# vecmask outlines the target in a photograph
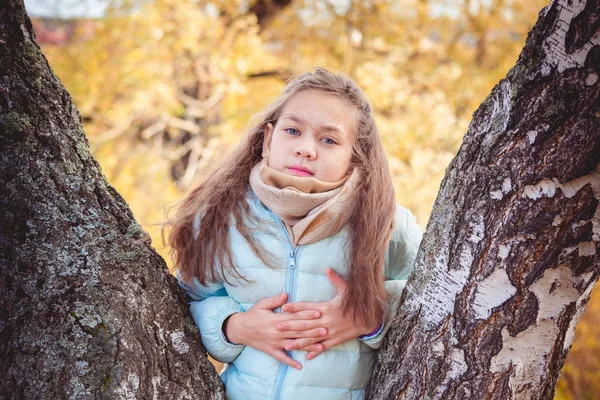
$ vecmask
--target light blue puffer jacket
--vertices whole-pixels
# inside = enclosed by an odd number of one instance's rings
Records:
[[[354,339],[333,347],[312,360],[306,361],[304,351],[291,351],[289,356],[303,364],[302,371],[291,368],[268,355],[248,346],[230,344],[222,333],[222,324],[230,314],[247,310],[259,300],[284,292],[289,294],[288,301],[328,301],[336,295],[336,289],[326,276],[326,268],[331,267],[344,276],[347,272],[344,244],[348,230],[346,226],[337,234],[314,243],[293,248],[283,223],[249,190],[247,198],[251,212],[259,215],[264,222],[260,231],[254,231],[254,238],[261,241],[272,254],[281,257],[281,266],[277,269],[268,268],[252,251],[245,239],[232,227],[230,233],[235,266],[250,282],[233,286],[223,282],[202,286],[196,279],[188,285],[180,284],[194,301],[190,303],[191,314],[200,331],[202,341],[209,354],[218,361],[229,363],[221,374],[228,400],[302,400],[309,399],[332,400],[356,400],[365,398],[376,358],[376,353],[391,322],[385,320],[383,331],[376,336],[365,340]],[[406,208],[396,206],[395,225],[385,259],[385,288],[391,296],[390,305],[393,315],[401,293],[412,270],[422,233],[413,216]]]

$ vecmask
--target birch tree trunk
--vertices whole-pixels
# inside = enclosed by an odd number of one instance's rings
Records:
[[[126,203],[104,177],[96,161],[91,157],[79,115],[70,97],[52,71],[34,40],[31,23],[25,12],[22,0],[0,2],[0,377],[0,398],[23,399],[89,399],[93,398],[162,399],[224,399],[222,383],[207,359],[196,328],[188,314],[186,302],[160,256],[150,246],[149,237],[136,222]]]
[[[600,13],[598,0],[555,0],[541,12],[516,65],[496,87],[475,113],[458,154],[448,167],[411,277],[404,293],[402,306],[382,349],[372,381],[371,399],[552,399],[559,373],[573,340],[574,330],[600,273],[598,245],[600,241]]]

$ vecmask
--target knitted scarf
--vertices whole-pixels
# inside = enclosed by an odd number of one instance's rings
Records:
[[[254,166],[250,175],[250,184],[259,200],[284,222],[294,246],[313,243],[326,237],[334,235],[346,224],[350,217],[357,185],[360,179],[358,169],[336,182],[326,182],[310,177],[299,177],[286,174],[269,167],[267,158],[263,158],[261,162]]]

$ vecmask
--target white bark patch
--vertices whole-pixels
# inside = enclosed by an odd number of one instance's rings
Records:
[[[188,353],[189,349],[189,345],[185,342],[184,338],[185,336],[183,332],[183,331],[178,330],[170,333],[171,341],[174,348],[178,353],[183,354]]]
[[[476,222],[469,224],[469,226],[471,233],[469,237],[467,239],[473,243],[478,243],[482,240],[484,236],[485,226],[483,219],[484,218],[481,215],[477,216],[477,222]]]
[[[495,191],[490,193],[492,198],[494,199],[501,200],[504,196],[505,194],[509,193],[512,189],[512,183],[510,178],[505,178],[501,186],[501,189]]]
[[[435,266],[426,284],[426,288],[412,302],[408,301],[404,304],[413,310],[421,308],[422,318],[428,328],[438,327],[446,316],[453,314],[456,297],[464,288],[470,274],[471,267],[474,261],[473,250],[474,245],[480,242],[484,238],[485,226],[482,216],[477,216],[475,220],[469,223],[469,235],[460,250],[459,261],[459,269],[448,270],[448,248],[441,248],[435,256]],[[417,265],[417,269],[422,267]]]
[[[578,244],[579,256],[583,256],[587,257],[594,256],[596,253],[596,246],[594,242],[592,241],[588,241],[590,242],[581,242]]]
[[[441,357],[444,353],[445,347],[443,342],[441,341],[439,341],[434,344],[433,343],[432,350],[434,356]]]
[[[484,123],[483,123],[480,131],[487,135],[484,141],[491,141],[495,137],[497,133],[505,131],[508,123],[508,117],[511,111],[511,101],[512,89],[509,80],[504,80],[500,85],[498,90],[492,94],[494,96],[492,100],[493,101],[491,113]]]
[[[600,199],[600,166],[597,165],[595,170],[591,173],[587,175],[577,178],[562,185],[560,187],[566,197],[569,198],[573,197],[578,191],[586,185],[591,185],[594,194],[596,199]]]
[[[461,268],[453,270],[448,270],[448,248],[438,250],[434,260],[435,265],[427,279],[426,287],[419,294],[419,296],[411,296],[414,300],[407,300],[404,306],[411,310],[421,309],[422,322],[429,328],[433,328],[438,326],[448,315],[453,313],[456,296],[463,290],[470,272],[470,262],[464,266],[460,262]],[[418,265],[415,269],[422,269],[423,265]]]
[[[460,254],[459,261],[460,266],[464,269],[468,269],[473,264],[474,258],[471,251],[470,247],[466,246],[463,246],[463,247]]]
[[[600,32],[596,32],[596,34],[580,48],[568,54],[566,50],[566,40],[565,36],[574,17],[584,10],[586,1],[582,1],[572,0],[571,4],[565,3],[558,4],[559,15],[554,26],[554,31],[544,41],[542,45],[546,58],[542,62],[541,71],[544,76],[548,76],[555,68],[559,74],[568,69],[582,67],[590,50],[595,45],[600,44]]]
[[[493,309],[503,304],[516,293],[516,288],[512,285],[506,272],[504,269],[497,268],[487,277],[477,285],[476,289],[475,298],[473,302],[473,309],[478,319],[487,319],[491,314]]]
[[[534,185],[528,185],[524,187],[524,196],[529,198],[533,200],[536,200],[542,197],[552,197],[555,195],[557,186],[555,180],[545,179]]]
[[[501,200],[503,198],[503,194],[501,190],[495,190],[497,191],[490,192],[491,198],[497,200]]]
[[[586,82],[585,80],[586,85],[591,86],[595,84],[598,80],[598,76],[596,73],[592,72],[586,78]]]
[[[134,373],[130,373],[127,378],[127,380],[121,380],[119,387],[115,389],[115,394],[121,399],[132,400],[137,399],[137,393],[139,389],[139,379],[138,375]]]
[[[161,381],[160,377],[153,377],[151,381],[152,382],[153,390],[153,400],[158,400],[159,398],[159,393],[158,389]]]
[[[531,131],[527,133],[527,135],[529,139],[529,143],[532,144],[534,143],[537,135],[537,132],[535,131]]]
[[[552,225],[553,226],[558,226],[563,222],[562,217],[561,217],[557,215],[553,220]]]
[[[528,185],[523,188],[523,196],[531,199],[536,200],[542,197],[553,197],[556,193],[556,188],[560,189],[566,198],[571,198],[586,185],[590,185],[596,199],[600,201],[600,165],[597,165],[595,169],[592,173],[575,179],[571,181],[561,184],[557,178],[544,179],[533,185]],[[594,235],[593,240],[597,242],[600,240],[600,208],[598,208],[592,220],[593,224],[593,231]],[[555,221],[559,223],[555,217]]]
[[[565,340],[563,344],[563,350],[568,350],[571,346],[573,342],[575,336],[575,332],[576,326],[584,312],[586,308],[585,304],[589,298],[594,285],[588,284],[585,292],[581,296],[577,302],[576,308],[576,312],[569,324],[569,326],[565,335]],[[591,272],[586,274],[582,274],[583,279],[587,284],[589,280],[593,275]]]
[[[442,398],[441,396],[447,388],[448,383],[459,378],[466,373],[468,368],[465,359],[465,355],[464,350],[457,348],[453,347],[449,359],[450,364],[449,367],[450,367],[446,374],[442,383],[437,386],[435,394],[432,398]]]
[[[499,245],[498,250],[498,257],[503,260],[507,258],[510,252],[510,246],[504,245]]]
[[[568,266],[560,265],[560,266],[546,270],[543,276],[529,288],[537,296],[539,307],[536,322],[525,330],[520,332],[515,336],[511,336],[506,327],[502,331],[503,347],[499,353],[491,359],[490,370],[495,373],[505,372],[512,364],[513,370],[509,384],[513,393],[518,393],[525,398],[532,398],[537,389],[537,385],[546,377],[548,351],[554,347],[558,334],[557,318],[568,304],[578,301],[581,296],[578,290],[573,287],[578,278],[574,276]],[[550,291],[554,285],[554,291]]]
[[[502,184],[502,191],[505,195],[506,194],[512,190],[512,183],[510,178],[508,177],[509,178],[505,178]]]
[[[156,326],[158,330],[157,332],[158,336],[162,343],[165,343],[164,331],[161,326],[156,322],[158,321],[154,321],[154,325]]]
[[[21,31],[22,31],[25,38],[26,39],[29,41],[32,41],[28,30],[22,23],[20,26]]]

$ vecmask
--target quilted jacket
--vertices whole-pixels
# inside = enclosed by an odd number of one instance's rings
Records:
[[[374,337],[350,340],[327,350],[314,359],[307,362],[304,351],[292,351],[288,354],[304,366],[301,370],[294,369],[266,354],[248,346],[232,344],[226,340],[222,330],[223,323],[231,314],[247,310],[259,300],[284,292],[288,292],[288,301],[328,301],[336,295],[336,289],[326,276],[326,268],[331,267],[343,276],[347,271],[345,240],[348,234],[347,226],[335,235],[311,244],[293,247],[282,221],[259,201],[250,189],[247,198],[252,213],[256,213],[264,223],[252,232],[254,240],[259,240],[271,253],[282,260],[278,269],[269,268],[252,252],[250,246],[235,228],[229,228],[234,265],[249,281],[236,283],[235,278],[228,279],[233,285],[221,281],[204,287],[195,279],[186,284],[179,282],[191,298],[190,309],[205,348],[213,358],[227,364],[221,374],[228,400],[298,400],[311,399],[334,400],[355,400],[365,398],[376,357],[376,353],[390,324],[390,320],[384,321],[383,329]],[[390,296],[390,308],[393,314],[402,291],[412,270],[422,233],[410,211],[397,204],[395,215],[395,225],[385,257],[384,285]],[[197,218],[195,227],[197,233],[200,222]]]

